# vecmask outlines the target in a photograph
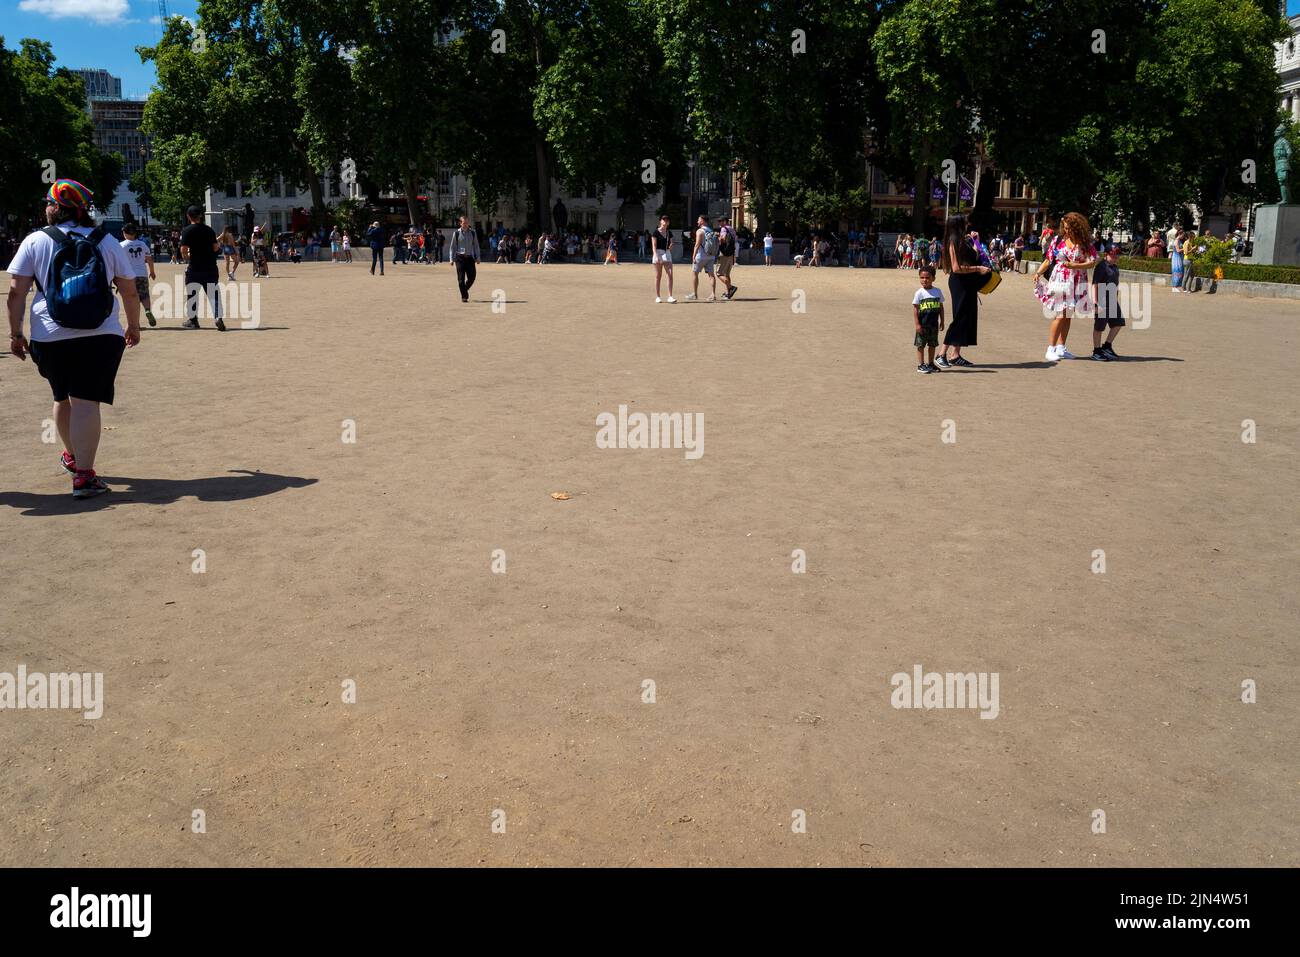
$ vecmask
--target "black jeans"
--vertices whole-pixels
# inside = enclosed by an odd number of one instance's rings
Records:
[[[372,246],[372,263],[370,269],[370,273],[374,275],[376,262],[378,265],[381,276],[384,274],[384,264],[383,247]]]
[[[476,264],[474,258],[469,255],[456,255],[455,260],[457,278],[462,300],[468,300],[469,291],[476,279]]]
[[[208,299],[214,320],[222,318],[220,290],[219,292],[217,275],[196,277],[187,272],[185,276],[186,304],[186,319],[197,322],[199,309],[199,297],[201,292]]]

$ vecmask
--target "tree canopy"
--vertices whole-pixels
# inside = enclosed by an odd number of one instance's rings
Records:
[[[869,217],[868,163],[915,189],[914,218],[927,214],[930,181],[950,159],[962,170],[988,165],[1034,184],[1050,210],[1075,209],[1142,227],[1194,203],[1208,213],[1226,202],[1276,199],[1270,149],[1280,117],[1273,47],[1287,32],[1276,4],[1263,0],[814,0],[801,4],[715,0],[200,0],[196,25],[175,17],[157,45],[140,51],[159,74],[144,117],[155,146],[144,179],[157,210],[173,215],[213,184],[240,179],[257,187],[280,175],[309,188],[317,213],[325,211],[321,174],[352,158],[367,192],[388,188],[406,195],[415,219],[415,194],[445,166],[471,177],[474,207],[489,210],[500,197],[525,192],[531,222],[549,227],[552,181],[568,192],[609,187],[630,203],[644,201],[665,185],[670,203],[691,159],[745,179],[761,231],[776,215],[812,222]],[[0,48],[6,66],[0,83],[22,90],[0,98],[0,190],[27,190],[37,158],[48,154],[89,179],[111,175],[93,155],[74,77],[53,69],[49,46],[25,42],[20,53]],[[993,193],[981,183],[975,215],[990,213]],[[40,117],[34,137],[10,117]]]
[[[92,121],[85,109],[86,95],[82,80],[68,69],[54,67],[55,58],[50,43],[32,39],[22,39],[18,50],[8,49],[0,36],[0,211],[17,214],[38,210],[42,196],[53,177],[77,179],[91,189],[100,203],[109,203],[122,179],[122,161],[116,154],[104,152],[94,146]]]

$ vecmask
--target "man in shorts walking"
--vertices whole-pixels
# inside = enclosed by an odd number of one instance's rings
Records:
[[[708,216],[700,215],[697,222],[692,258],[693,264],[693,292],[686,297],[689,300],[698,300],[699,275],[702,270],[710,276],[711,292],[707,301],[716,301],[717,280],[714,269],[714,264],[718,256],[719,244],[717,233],[709,227]]]
[[[89,210],[94,196],[78,182],[60,178],[48,190],[44,212],[50,229],[33,232],[24,239],[8,268],[11,279],[7,299],[11,352],[21,361],[30,353],[40,374],[49,382],[54,398],[53,417],[64,446],[59,465],[72,476],[72,496],[85,499],[110,491],[93,469],[102,432],[100,403],[113,404],[116,374],[125,348],[140,342],[139,307],[131,262],[117,240],[95,225]],[[86,274],[87,281],[78,286],[65,271],[57,287],[50,281],[56,254],[74,233],[95,244],[104,274]],[[77,326],[64,325],[53,317],[45,293],[46,288],[61,288],[57,309],[76,309]],[[36,288],[30,311],[30,340],[23,334],[24,306],[34,284]],[[112,286],[118,291],[127,325],[123,328]],[[102,310],[104,318],[97,326],[85,327]],[[82,293],[87,286],[95,292]]]
[[[737,234],[730,224],[729,218],[723,216],[719,221],[719,253],[716,270],[717,278],[721,279],[727,288],[723,296],[723,300],[731,300],[739,289],[731,281],[731,271],[736,259],[737,245]]]

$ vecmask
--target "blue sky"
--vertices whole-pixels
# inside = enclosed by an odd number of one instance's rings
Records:
[[[58,64],[72,68],[103,68],[123,79],[123,95],[128,98],[145,98],[155,80],[152,65],[142,64],[133,48],[156,42],[159,36],[157,0],[0,0],[4,26],[2,33],[7,47],[16,48],[20,39],[29,36],[51,42]],[[194,17],[197,0],[168,0],[169,14]],[[1300,13],[1300,0],[1287,0],[1288,14]]]
[[[30,37],[51,42],[58,65],[73,68],[103,68],[122,79],[124,97],[145,98],[154,82],[152,65],[141,64],[135,46],[155,44],[160,36],[157,0],[0,0],[0,32],[8,48],[16,48],[22,38]],[[194,16],[197,0],[167,0],[170,15]]]

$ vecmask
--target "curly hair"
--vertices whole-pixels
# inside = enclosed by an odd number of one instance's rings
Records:
[[[1061,219],[1061,232],[1077,245],[1085,248],[1091,244],[1091,234],[1088,220],[1079,212],[1070,212]]]

